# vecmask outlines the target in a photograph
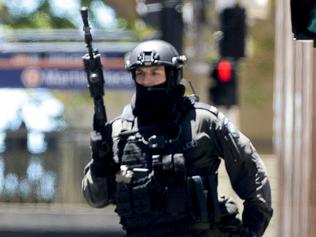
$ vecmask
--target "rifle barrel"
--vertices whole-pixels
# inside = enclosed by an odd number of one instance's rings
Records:
[[[89,27],[88,16],[88,8],[86,7],[82,7],[80,10],[82,19],[83,21],[83,23],[85,27]]]
[[[83,23],[83,27],[84,35],[86,46],[87,47],[90,58],[93,58],[93,49],[91,44],[92,40],[92,37],[88,20],[88,8],[86,7],[82,7],[80,10]]]

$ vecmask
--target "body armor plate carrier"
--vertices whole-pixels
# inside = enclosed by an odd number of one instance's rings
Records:
[[[167,153],[163,152],[162,145],[157,143],[163,142],[164,138],[153,138],[148,140],[156,140],[148,142],[137,132],[128,134],[121,134],[120,144],[121,152],[120,170],[116,176],[116,212],[121,216],[121,223],[126,229],[147,227],[153,225],[158,225],[181,220],[189,221],[190,199],[189,181],[186,175],[185,159],[182,153]]]
[[[221,221],[221,211],[217,196],[217,174],[206,176],[189,176],[187,171],[186,160],[181,150],[176,149],[176,141],[163,136],[159,136],[153,135],[146,140],[142,134],[138,130],[131,129],[132,126],[124,126],[119,136],[118,149],[118,157],[120,169],[116,176],[116,196],[115,201],[116,207],[115,211],[120,215],[122,227],[126,230],[128,236],[138,236],[137,233],[156,232],[167,231],[163,236],[172,236],[172,234],[167,234],[185,230],[186,233],[194,231],[205,231],[211,229],[213,224]],[[236,218],[238,210],[231,217]],[[124,123],[129,124],[129,120]]]

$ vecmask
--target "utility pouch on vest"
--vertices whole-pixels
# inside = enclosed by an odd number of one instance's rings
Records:
[[[137,137],[137,134],[132,134],[126,137],[126,143],[122,150],[121,165],[121,170],[117,173],[116,178],[117,193],[116,194],[116,212],[122,217],[131,217],[135,215],[139,215],[147,213],[150,213],[152,208],[151,203],[151,196],[150,192],[152,183],[152,173],[149,169],[146,155],[145,155],[142,147],[142,143],[139,142],[139,137]]]
[[[162,178],[166,186],[166,210],[168,213],[177,214],[186,211],[187,205],[187,194],[186,173],[185,162],[184,157],[182,153],[176,153],[174,154],[170,154],[162,156]]]
[[[174,154],[170,154],[162,156],[162,168],[163,178],[164,178],[167,185],[178,184],[182,184],[185,182],[186,178],[186,171],[184,157],[182,153],[178,153]]]
[[[116,186],[116,207],[115,211],[121,216],[131,216],[133,213],[133,209],[130,201],[131,199],[130,195],[129,186],[127,183],[119,182]]]
[[[201,176],[193,176],[188,179],[190,192],[190,195],[192,199],[192,207],[191,209],[193,217],[195,222],[200,222],[204,223],[208,222],[208,218],[207,207],[206,203],[207,203],[206,199],[205,188],[203,184]]]
[[[134,168],[125,173],[131,175],[127,178],[123,178],[117,179],[117,188],[116,207],[117,205],[116,211],[119,215],[124,216],[129,216],[137,214],[137,215],[142,214],[149,213],[152,211],[151,198],[151,194],[150,192],[152,188],[152,171],[150,174],[147,168]]]
[[[133,205],[135,214],[141,214],[148,213],[152,210],[151,201],[150,191],[151,189],[151,178],[146,175],[148,174],[142,174],[145,175],[141,178],[137,179],[134,179],[138,182],[133,184],[132,193]]]

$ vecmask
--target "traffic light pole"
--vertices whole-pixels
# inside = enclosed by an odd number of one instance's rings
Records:
[[[279,199],[278,211],[279,215],[278,222],[278,236],[297,237],[316,237],[316,190],[315,186],[316,174],[316,74],[316,53],[313,40],[293,40],[293,36],[300,33],[300,28],[291,27],[290,1],[276,1],[276,37],[275,46],[276,50],[275,65],[274,118],[274,140],[275,150],[279,166],[279,186],[278,195]],[[298,1],[303,4],[305,1]]]
[[[209,91],[211,102],[215,104],[235,125],[239,126],[239,91],[238,87],[239,83],[237,66],[240,58],[245,57],[246,35],[247,30],[246,19],[246,12],[245,8],[238,4],[237,0],[230,1],[218,0],[216,2],[216,9],[219,22],[220,31],[221,33],[218,39],[218,49],[219,59],[215,64],[215,68],[210,75],[213,80]],[[229,70],[230,77],[226,77],[225,75]],[[228,68],[224,68],[226,64]]]
[[[235,125],[239,127],[239,102],[238,89],[237,62],[231,58],[222,58],[215,63],[214,63],[210,73],[211,80],[210,84],[209,93],[209,97],[212,103],[232,121]]]

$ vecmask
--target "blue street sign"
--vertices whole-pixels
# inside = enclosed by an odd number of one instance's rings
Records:
[[[83,68],[82,56],[86,53],[84,47],[73,47],[74,43],[70,46],[61,47],[57,47],[55,43],[44,44],[41,48],[41,43],[36,44],[29,45],[25,44],[21,48],[21,44],[8,47],[1,45],[0,48],[0,88],[41,88],[69,90],[78,90],[87,89],[87,83],[86,74]],[[124,56],[131,46],[127,47],[106,47],[100,50],[102,60],[105,83],[105,88],[114,89],[130,89],[135,88],[130,74],[124,69]]]

